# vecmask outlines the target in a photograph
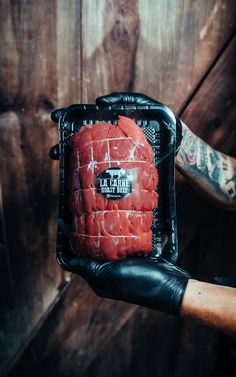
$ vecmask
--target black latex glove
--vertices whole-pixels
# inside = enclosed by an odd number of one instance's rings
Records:
[[[66,259],[61,254],[58,258],[59,264],[64,268],[83,277],[98,296],[120,300],[173,314],[178,315],[180,307],[183,297],[190,275],[186,272],[161,258],[150,258],[132,257],[123,259],[116,261],[97,261],[93,259],[83,257]]]
[[[166,106],[159,102],[146,95],[141,93],[119,92],[114,92],[107,95],[96,98],[96,104],[99,106],[105,106],[103,105],[111,106],[119,104],[124,104],[141,105],[145,106],[146,105],[155,105],[159,104],[166,108]],[[176,151],[178,151],[182,138],[182,128],[181,121],[176,117]],[[51,118],[54,122],[58,122],[60,117],[64,112],[66,108],[62,108],[52,111]],[[50,150],[49,155],[51,158],[56,160],[59,159],[59,152],[58,145],[54,145]]]

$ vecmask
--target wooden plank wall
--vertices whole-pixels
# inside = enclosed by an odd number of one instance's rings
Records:
[[[47,151],[56,141],[56,130],[50,119],[50,112],[54,108],[76,102],[93,102],[97,96],[113,91],[131,90],[143,92],[171,106],[198,135],[221,150],[235,155],[235,116],[236,4],[234,0],[68,0],[37,1],[29,0],[2,0],[0,4],[1,62],[0,85],[1,89],[0,142],[0,238],[1,260],[0,374],[11,376],[107,376],[181,376],[216,377],[226,361],[233,367],[227,352],[229,341],[217,332],[203,326],[132,305],[96,297],[81,278],[64,273],[55,263],[55,238],[58,183],[57,163],[48,160]],[[189,269],[194,277],[210,281],[214,275],[235,274],[236,257],[235,214],[217,210],[195,194],[185,181],[178,175],[178,207],[180,243],[182,252],[179,263]]]

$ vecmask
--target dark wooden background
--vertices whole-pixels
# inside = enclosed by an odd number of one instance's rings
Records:
[[[55,240],[58,192],[58,164],[48,159],[48,150],[57,140],[55,125],[49,120],[52,108],[78,102],[91,103],[98,96],[109,92],[126,90],[143,92],[167,104],[202,138],[220,150],[236,156],[236,4],[235,0],[34,0],[0,0],[1,63],[0,168],[0,242],[1,304],[0,331],[1,375],[15,376],[102,377],[108,376],[211,377],[236,375],[235,361],[232,356],[235,351],[234,341],[213,330],[201,325],[135,306],[96,297],[81,278],[63,272],[55,262]],[[195,194],[182,177],[178,174],[177,197],[181,254],[178,263],[188,269],[195,278],[210,281],[216,275],[236,275],[236,248],[235,213],[218,210]]]

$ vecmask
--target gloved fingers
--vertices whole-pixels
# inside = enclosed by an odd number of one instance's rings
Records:
[[[108,261],[105,261],[97,260],[87,257],[73,257],[75,258],[70,258],[67,263],[67,266],[69,271],[77,274],[84,278],[91,286],[96,287],[96,283],[99,287],[100,279],[100,273],[103,269],[104,266],[109,265],[112,263]]]
[[[69,259],[67,264],[70,271],[80,275],[81,276],[87,280],[86,278],[92,277],[91,274],[92,276],[95,270],[96,272],[96,267],[97,261],[95,261],[91,258],[83,257],[75,257]]]
[[[54,145],[54,146],[50,148],[49,153],[49,157],[54,160],[59,160],[59,145],[58,144]]]
[[[219,285],[227,286],[229,287],[236,288],[236,278],[228,277],[214,277],[214,281]]]
[[[57,144],[50,148],[49,153],[48,153],[50,158],[54,160],[59,160],[59,145]],[[51,114],[51,119],[55,122],[57,123],[58,122],[60,117],[63,113],[64,112],[64,108],[54,110]]]
[[[63,252],[59,252],[61,253],[57,253],[57,261],[60,266],[67,271],[77,274],[84,278],[85,280],[89,281],[93,274],[96,269],[96,267],[94,270],[93,262],[95,262],[91,259],[82,257],[69,257]]]
[[[99,261],[97,261],[91,258],[83,257],[79,257],[71,256],[71,252],[69,250],[68,255],[62,250],[63,251],[57,252],[57,261],[60,266],[67,271],[77,274],[84,278],[88,283],[92,283],[98,275],[98,271],[101,269],[102,265],[105,262]]]
[[[104,96],[98,97],[96,100],[96,104],[99,105],[106,105],[125,104],[148,105],[153,105],[158,104],[160,103],[146,95],[141,93],[123,92],[113,92],[109,94]]]
[[[64,109],[65,108],[62,108],[54,110],[51,114],[51,118],[54,122],[58,122],[61,115],[63,115]]]

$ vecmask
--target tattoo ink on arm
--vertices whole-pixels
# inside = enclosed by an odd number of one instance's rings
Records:
[[[236,160],[233,158],[215,150],[196,135],[182,122],[183,130],[183,137],[179,151],[176,158],[176,167],[183,175],[189,179],[191,183],[209,199],[213,201],[217,204],[226,209],[236,209]]]

